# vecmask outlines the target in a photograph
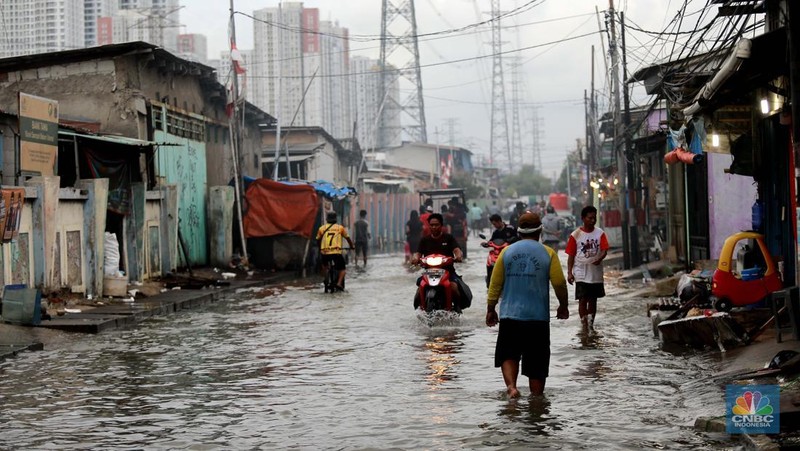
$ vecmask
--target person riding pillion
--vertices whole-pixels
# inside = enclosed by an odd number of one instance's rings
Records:
[[[326,220],[327,224],[320,226],[316,235],[316,239],[319,245],[324,270],[327,271],[330,265],[339,270],[339,277],[337,283],[337,289],[342,290],[344,286],[344,282],[346,273],[346,265],[343,253],[344,250],[342,246],[343,238],[347,241],[351,249],[355,247],[353,242],[344,226],[337,224],[337,214],[331,211],[327,213]]]

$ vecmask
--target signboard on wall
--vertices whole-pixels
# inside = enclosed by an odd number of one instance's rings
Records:
[[[54,176],[54,168],[57,151],[58,127],[58,104],[56,100],[48,99],[19,92],[20,162],[20,171],[38,173],[44,176]]]

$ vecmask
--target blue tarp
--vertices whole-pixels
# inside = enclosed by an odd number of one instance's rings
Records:
[[[357,195],[357,190],[352,187],[336,187],[332,182],[321,180],[311,182],[305,181],[277,181],[280,183],[288,185],[309,185],[313,186],[317,193],[331,200],[339,200],[351,195]],[[243,176],[244,184],[243,188],[246,192],[248,186],[257,179],[252,177]],[[233,185],[233,179],[228,185]]]
[[[356,195],[357,191],[351,187],[337,187],[331,183],[323,180],[318,180],[310,183],[315,189],[319,193],[330,199],[342,199],[350,195]]]

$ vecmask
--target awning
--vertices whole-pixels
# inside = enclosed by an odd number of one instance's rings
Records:
[[[313,158],[313,155],[289,155],[289,162],[297,162],[304,161],[308,159]],[[262,157],[260,161],[263,163],[274,163],[275,159],[274,155],[269,157]],[[279,163],[285,163],[286,159],[287,158],[283,155],[277,158]]]
[[[179,146],[182,144],[166,143],[159,143],[155,142],[119,136],[101,135],[93,135],[77,133],[69,131],[59,130],[59,136],[64,136],[101,141],[121,145],[141,147],[166,146]]]
[[[406,183],[406,181],[398,180],[392,180],[370,179],[362,179],[363,183],[371,184],[392,185],[402,185]]]

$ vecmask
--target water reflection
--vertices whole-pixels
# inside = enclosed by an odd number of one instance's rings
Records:
[[[457,366],[462,362],[456,357],[462,350],[464,346],[462,334],[458,331],[445,331],[447,332],[435,333],[427,336],[422,346],[427,352],[425,355],[426,367],[426,371],[425,378],[432,389],[439,389],[445,382],[452,381],[458,378],[456,371]]]
[[[552,433],[561,429],[560,425],[556,418],[551,415],[551,402],[547,395],[541,396],[536,396],[530,395],[526,398],[518,398],[510,399],[502,406],[499,412],[499,416],[512,422],[524,424],[526,433],[536,436],[548,436]]]

